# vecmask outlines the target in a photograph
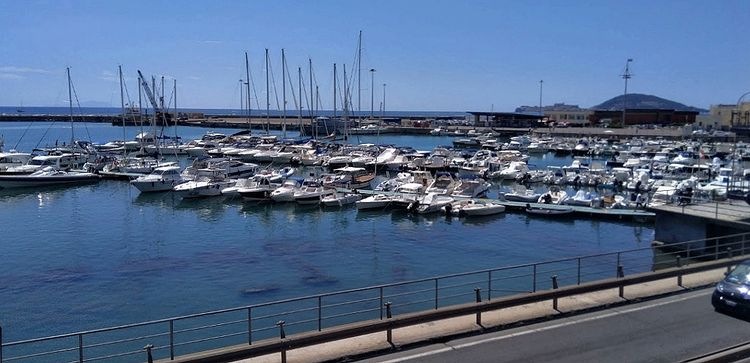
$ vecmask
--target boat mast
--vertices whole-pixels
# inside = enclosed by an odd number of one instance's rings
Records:
[[[300,136],[304,135],[303,123],[302,118],[302,78],[301,67],[298,67],[298,87],[299,95],[298,116],[299,128],[300,132]]]
[[[179,115],[177,107],[177,87],[176,85],[177,83],[175,78],[173,81],[174,104],[175,121],[174,126],[174,135],[175,139],[174,140],[173,147],[175,151],[175,157],[177,157],[178,136],[177,131],[178,125]]]
[[[317,139],[318,134],[317,129],[318,127],[317,122],[313,122],[314,120],[314,98],[313,82],[312,75],[312,62],[310,57],[309,60],[309,74],[310,96],[310,102],[309,106],[310,110],[310,119],[311,125],[315,125],[312,131],[314,139]]]
[[[358,119],[361,115],[361,52],[362,36],[362,32],[360,29],[359,33],[358,44],[357,67],[358,93],[358,105],[357,109],[358,115]]]
[[[283,106],[282,117],[282,137],[286,139],[286,80],[286,67],[285,52],[283,47],[281,51],[282,57],[282,102]]]
[[[343,77],[345,81],[344,84],[344,94],[343,115],[345,124],[344,125],[344,140],[348,140],[349,109],[349,101],[348,97],[349,97],[348,91],[349,89],[347,79],[346,68],[346,64],[344,64],[343,69]]]
[[[333,118],[335,121],[337,114],[336,115],[337,110],[337,99],[336,101],[337,95],[337,74],[336,63],[334,63],[333,66]]]
[[[140,80],[138,83],[138,121],[140,128],[140,133],[143,133],[143,120],[142,99],[142,85]]]
[[[270,101],[269,78],[269,62],[268,47],[265,50],[265,56],[266,78],[266,132],[267,136],[270,132]]]
[[[71,135],[71,140],[70,144],[72,145],[74,141],[74,124],[73,115],[72,94],[72,89],[70,73],[70,67],[66,67],[68,84],[69,102],[69,113],[70,117]]]
[[[119,80],[121,97],[121,118],[123,129],[123,143],[124,143],[126,139],[125,118],[124,96],[123,87],[123,81],[121,65],[118,65]]]
[[[250,85],[250,81],[249,66],[248,55],[246,51],[245,53],[245,57],[246,79],[246,83],[247,105],[247,114],[248,130],[251,130],[251,125],[252,124],[251,117],[251,110]]]

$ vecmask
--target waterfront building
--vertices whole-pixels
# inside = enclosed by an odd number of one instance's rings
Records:
[[[553,123],[559,126],[584,126],[589,124],[589,115],[591,114],[591,110],[579,107],[578,105],[568,105],[564,103],[556,103],[552,105],[542,107],[541,113],[542,112],[547,123]],[[530,114],[539,114],[541,109],[537,106],[521,106],[516,108],[516,112]]]
[[[531,128],[541,126],[542,120],[541,115],[537,115],[513,112],[483,112],[474,111],[468,112],[473,120],[473,125],[483,127],[499,127],[522,128]]]
[[[746,102],[743,102],[739,104],[722,104],[712,105],[710,108],[710,115],[716,117],[719,121],[722,128],[730,129],[734,127],[745,128],[750,128],[750,101]]]
[[[694,124],[699,113],[695,111],[681,111],[673,109],[626,109],[624,113],[622,110],[594,110],[589,116],[589,120],[592,125],[621,125],[625,126],[634,125],[677,125]],[[623,114],[625,118],[623,123]]]

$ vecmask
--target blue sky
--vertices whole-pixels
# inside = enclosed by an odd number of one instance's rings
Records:
[[[379,107],[385,82],[387,110],[511,110],[520,105],[538,104],[540,78],[544,80],[544,103],[562,102],[589,107],[623,92],[622,72],[627,58],[634,58],[629,92],[652,94],[702,108],[717,103],[734,103],[740,95],[750,89],[750,45],[746,21],[750,12],[750,1],[652,1],[402,1],[114,1],[58,0],[42,1],[0,0],[0,105],[50,106],[67,104],[66,66],[70,66],[79,99],[84,106],[119,106],[118,65],[123,66],[131,95],[137,95],[136,70],[177,79],[180,106],[200,108],[239,108],[239,79],[244,78],[244,51],[248,51],[260,105],[265,108],[264,48],[270,48],[273,71],[280,94],[281,80],[280,49],[285,47],[292,74],[312,58],[324,108],[332,108],[332,63],[345,64],[351,73],[359,29],[363,31],[362,110],[370,109],[370,68],[375,68],[375,109]]]

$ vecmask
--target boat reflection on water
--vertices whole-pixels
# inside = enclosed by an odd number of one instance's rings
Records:
[[[193,211],[203,220],[212,222],[219,221],[224,213],[229,207],[224,202],[222,198],[207,198],[203,199],[200,198],[196,199],[183,199],[175,204],[174,209],[178,211],[182,210]]]
[[[133,205],[144,206],[155,206],[165,208],[172,208],[176,206],[180,201],[180,199],[175,197],[174,193],[168,192],[164,193],[141,193],[136,196],[133,200]]]

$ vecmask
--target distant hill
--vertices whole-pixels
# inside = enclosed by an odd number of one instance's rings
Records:
[[[634,94],[621,95],[610,99],[598,105],[591,107],[591,109],[613,111],[618,110],[622,110],[624,101],[628,109],[672,109],[680,111],[691,111],[703,113],[708,111],[708,110],[685,105],[677,102],[651,95],[632,93]]]

